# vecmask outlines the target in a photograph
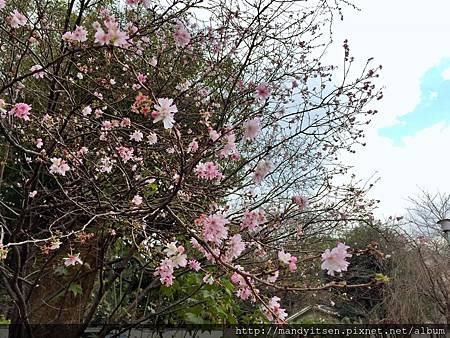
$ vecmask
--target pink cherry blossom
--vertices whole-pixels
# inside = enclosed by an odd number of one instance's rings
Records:
[[[130,118],[123,118],[120,124],[121,127],[127,128],[131,126],[131,122]]]
[[[333,248],[330,252],[330,249],[326,249],[322,256],[322,263],[321,268],[324,270],[328,270],[327,273],[332,276],[334,276],[334,273],[337,272],[347,271],[347,268],[350,263],[345,260],[347,257],[351,257],[352,255],[347,253],[347,248],[351,248],[342,243],[338,243],[337,247]]]
[[[64,176],[66,175],[66,172],[70,170],[70,168],[66,161],[60,158],[52,158],[49,160],[53,163],[52,164],[50,167],[50,173],[54,174],[58,174]]]
[[[200,251],[201,252],[203,252],[204,248],[200,245],[196,238],[191,238],[190,242],[191,242],[192,247]],[[201,220],[200,224],[204,224],[203,223],[206,219],[206,214],[205,217]]]
[[[158,104],[155,104],[154,107],[157,110],[152,113],[152,117],[154,118],[153,123],[156,123],[163,120],[164,128],[167,129],[172,129],[174,122],[175,124],[174,115],[177,111],[178,112],[177,108],[175,104],[173,104],[173,99],[163,98],[158,98]]]
[[[265,100],[270,96],[270,92],[269,89],[265,83],[261,83],[256,87],[256,91],[255,96],[256,100],[259,101]]]
[[[156,66],[158,62],[156,57],[152,57],[149,62],[151,66],[156,67]]]
[[[257,136],[259,133],[261,129],[260,123],[260,119],[259,118],[256,118],[249,120],[244,123],[245,132],[244,133],[244,140],[249,141],[254,140]]]
[[[149,9],[152,3],[152,0],[142,0],[139,2],[141,2],[144,7],[144,8]]]
[[[218,166],[212,162],[207,162],[205,163],[200,163],[195,167],[194,171],[200,179],[201,178],[207,180],[212,180],[216,179],[220,180],[224,177],[222,173],[219,170]]]
[[[292,255],[289,261],[289,268],[290,272],[295,272],[297,269],[297,259],[298,261],[297,257]]]
[[[230,260],[238,257],[245,249],[245,244],[242,240],[241,234],[237,234],[232,237],[231,237],[229,241],[229,245],[227,253],[227,256]]]
[[[176,89],[182,92],[184,92],[188,90],[192,84],[189,80],[187,80],[177,85],[175,88]]]
[[[74,41],[74,36],[72,32],[65,32],[62,36],[62,40],[69,42]]]
[[[245,211],[243,217],[241,224],[241,228],[242,230],[247,229],[251,231],[255,230],[259,225],[265,222],[265,215],[264,210],[260,209],[261,210],[249,211]]]
[[[284,252],[284,250],[282,250],[278,252],[278,259],[283,263],[287,265],[290,262],[291,258],[291,254],[289,253]]]
[[[6,5],[5,0],[0,0],[0,10],[4,9]]]
[[[247,285],[245,281],[245,280],[242,275],[236,272],[234,272],[230,278],[230,280],[234,285],[239,286],[245,286]],[[242,270],[239,265],[238,267],[237,265],[238,269],[238,270]]]
[[[117,152],[122,159],[125,163],[132,159],[133,157],[134,150],[133,148],[129,148],[122,146],[117,148],[116,147]]]
[[[98,45],[102,45],[109,44],[110,40],[110,38],[108,34],[100,27],[99,26],[96,30],[96,32],[94,35],[94,42],[100,44]]]
[[[166,286],[169,286],[173,284],[173,281],[175,277],[173,275],[174,269],[174,265],[172,260],[167,258],[163,260],[162,260],[159,267],[158,267],[154,273],[155,276],[160,276],[160,282]]]
[[[212,242],[218,245],[220,245],[222,241],[227,238],[229,229],[226,225],[230,223],[225,217],[221,214],[216,213],[207,217],[202,224],[204,225],[202,235],[203,233],[203,238],[207,241]]]
[[[83,263],[81,259],[79,257],[80,254],[79,253],[76,255],[68,255],[68,257],[67,258],[63,258],[65,266],[69,266],[73,265],[74,267],[77,263],[78,264],[82,265]]]
[[[138,206],[142,204],[143,202],[143,198],[139,195],[135,195],[132,200],[131,202],[135,205]]]
[[[82,114],[83,116],[87,116],[91,114],[92,112],[92,108],[89,106],[87,106],[82,109]]]
[[[248,287],[244,287],[236,291],[237,298],[238,297],[243,300],[247,300],[251,295],[251,289]]]
[[[187,263],[188,263],[187,259],[187,255],[185,254],[179,253],[171,258],[173,262],[175,268],[180,267],[186,267]]]
[[[292,202],[297,205],[299,206],[300,211],[302,211],[309,205],[309,201],[306,197],[300,196],[293,196],[292,198]]]
[[[189,268],[190,268],[195,271],[198,272],[201,268],[201,267],[200,263],[196,260],[189,260],[188,263]]]
[[[211,140],[215,142],[221,135],[221,133],[220,133],[215,130],[211,128],[208,129],[208,130]]]
[[[112,125],[111,121],[107,120],[105,121],[103,121],[102,124],[101,129],[104,130],[109,130],[113,128],[113,123]]]
[[[227,143],[219,153],[219,158],[223,158],[230,157],[233,159],[239,159],[240,157],[235,140],[236,142],[236,137],[234,133],[230,133],[225,136]]]
[[[18,103],[14,105],[14,106],[9,112],[8,114],[24,120],[27,121],[29,120],[31,106],[25,103]]]
[[[147,76],[144,74],[140,73],[137,75],[137,79],[140,84],[145,84],[145,83],[147,80]]]
[[[259,162],[255,170],[253,178],[255,182],[255,183],[259,184],[267,175],[273,168],[273,164],[269,161],[268,160],[264,160],[260,162]]]
[[[187,152],[190,153],[194,153],[198,150],[199,146],[197,141],[194,138],[194,141],[193,139],[189,145],[188,144]]]
[[[95,118],[99,118],[103,115],[103,111],[100,109],[98,108],[94,110]]]
[[[31,73],[32,72],[37,72],[33,74],[33,77],[37,79],[44,78],[45,76],[45,72],[43,71],[39,71],[44,68],[43,67],[39,65],[35,65],[30,68]]]
[[[279,272],[277,269],[273,274],[267,277],[267,282],[272,283],[272,284],[275,283],[279,276]]]
[[[173,37],[176,45],[180,47],[184,47],[188,45],[191,39],[190,33],[185,29],[184,25],[180,22],[176,25],[176,28],[173,34]]]
[[[110,29],[108,32],[108,37],[111,43],[115,46],[124,47],[128,45],[127,39],[128,41],[129,37],[129,36],[123,31],[117,28],[113,28],[115,29]]]
[[[54,250],[59,249],[61,244],[62,244],[59,240],[55,239],[51,241],[49,248],[50,250]],[[80,264],[82,264],[81,262]]]
[[[75,41],[83,42],[87,41],[87,33],[86,29],[82,26],[76,26],[76,29],[73,31],[72,36]]]
[[[18,28],[26,25],[27,21],[27,18],[21,13],[17,10],[14,10],[14,11],[10,13],[9,21],[12,28]]]
[[[279,321],[283,321],[287,318],[288,314],[287,314],[285,309],[282,309],[280,303],[279,305],[280,298],[275,296],[270,299],[268,306],[268,310],[267,308],[264,309],[264,313],[269,320],[271,321],[275,320]]]

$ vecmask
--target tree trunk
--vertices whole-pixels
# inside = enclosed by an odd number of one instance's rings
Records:
[[[84,264],[67,267],[68,274],[64,275],[55,271],[56,268],[63,266],[63,254],[57,255],[42,270],[36,286],[29,291],[29,298],[27,302],[28,310],[28,321],[30,325],[28,331],[23,319],[16,310],[12,316],[9,337],[13,338],[31,337],[30,330],[32,331],[32,337],[39,338],[61,337],[68,338],[78,338],[77,330],[83,322],[85,313],[96,279],[96,273],[101,259],[100,255],[99,244],[95,239],[84,245],[78,243],[73,249],[73,253],[79,253]],[[37,259],[38,264],[46,259],[40,254],[42,259]],[[81,294],[73,294],[78,290],[81,286]]]

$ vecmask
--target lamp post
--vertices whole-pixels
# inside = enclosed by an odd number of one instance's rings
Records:
[[[441,227],[442,232],[444,233],[445,237],[450,244],[450,219],[443,219],[437,222]]]
[[[443,219],[437,222],[441,227],[441,229],[444,234],[448,244],[450,247],[450,219]],[[450,324],[450,303],[447,299],[447,312],[446,314],[447,324]]]

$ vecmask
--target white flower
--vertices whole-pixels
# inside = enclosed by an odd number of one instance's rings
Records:
[[[43,144],[43,142],[42,138],[38,138],[37,140],[36,138],[36,146],[38,149],[42,148]]]
[[[174,105],[172,99],[164,98],[158,98],[158,104],[155,104],[154,107],[157,110],[152,113],[152,117],[154,118],[153,123],[156,123],[163,120],[164,128],[167,129],[172,129],[174,122],[175,124],[174,115],[178,111],[176,105]]]
[[[172,256],[172,261],[174,265],[174,267],[185,267],[187,264],[187,255],[185,254],[179,254],[173,257]]]
[[[130,136],[130,140],[136,141],[137,142],[141,142],[143,138],[143,133],[141,131],[137,130],[135,130]]]
[[[51,242],[51,244],[49,248],[50,250],[54,250],[59,249],[61,244],[62,244],[59,240],[55,240]]]
[[[156,143],[157,143],[157,139],[158,139],[156,134],[155,133],[151,133],[147,136],[148,144],[152,145]]]
[[[91,114],[92,112],[92,108],[89,106],[87,106],[83,108],[82,112],[83,116],[87,116]]]
[[[208,273],[207,272],[203,279],[203,282],[207,284],[212,285],[214,282],[214,278]]]
[[[109,173],[111,172],[113,167],[113,163],[109,157],[105,157],[100,160],[101,164],[100,168],[97,170],[103,173]]]
[[[179,253],[177,245],[177,241],[173,241],[175,242],[171,242],[166,245],[166,249],[164,251],[165,254],[169,257],[169,256],[173,256]]]
[[[150,62],[149,62],[151,66],[156,67],[157,63],[157,59],[156,57],[152,57],[150,60]]]
[[[143,202],[143,198],[139,195],[135,195],[132,200],[132,203],[136,205],[137,206],[141,205]]]

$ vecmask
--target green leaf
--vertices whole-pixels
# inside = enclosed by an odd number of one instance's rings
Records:
[[[390,278],[387,276],[381,273],[377,273],[376,275],[375,273],[375,279],[380,282],[386,283],[386,284],[390,282]]]
[[[83,291],[81,285],[76,283],[71,283],[68,290],[73,293],[74,297],[78,296],[76,295],[81,295]]]
[[[204,319],[197,315],[193,313],[189,312],[190,313],[185,313],[185,317],[186,323],[193,324],[203,324],[205,323]]]
[[[68,275],[68,271],[66,267],[64,266],[58,266],[55,270],[55,274],[60,276],[64,276]]]

